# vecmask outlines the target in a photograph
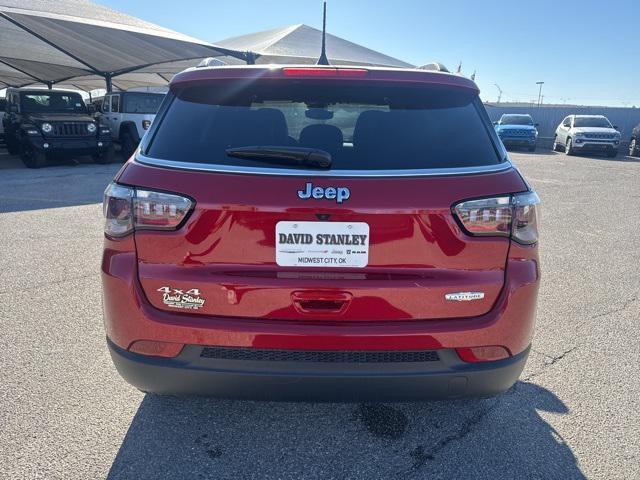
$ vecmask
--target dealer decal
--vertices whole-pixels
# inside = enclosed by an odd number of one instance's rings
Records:
[[[307,221],[293,222],[282,221],[277,223],[275,243],[276,249],[276,261],[279,266],[338,267],[351,267],[361,268],[367,265],[369,253],[369,225],[362,222],[311,222]]]
[[[202,298],[200,292],[196,287],[188,290],[177,289],[165,286],[158,288],[157,291],[163,294],[162,299],[164,304],[170,307],[182,309],[197,310],[204,306],[206,300]]]

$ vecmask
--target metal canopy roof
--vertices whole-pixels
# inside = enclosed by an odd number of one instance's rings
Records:
[[[231,38],[217,42],[219,46],[236,51],[255,52],[257,64],[280,63],[292,63],[315,64],[320,56],[322,31],[303,24],[288,26]],[[354,43],[333,35],[326,34],[326,47],[327,55],[332,64],[387,66],[408,68],[413,65]]]
[[[197,63],[196,59],[228,55],[242,58],[244,54],[207,43],[84,0],[0,0],[0,86],[21,86],[36,83],[58,83],[76,77],[85,77],[84,83],[95,79],[102,84],[95,88],[105,88],[104,78],[125,75],[120,80],[120,84],[129,86],[148,85],[157,66],[160,74],[169,72],[171,63],[193,58],[191,64]],[[141,69],[147,77],[128,73]],[[181,69],[179,65],[170,70],[171,75]],[[168,83],[166,77],[161,84]],[[83,82],[78,79],[71,83]],[[156,75],[158,83],[161,77]]]

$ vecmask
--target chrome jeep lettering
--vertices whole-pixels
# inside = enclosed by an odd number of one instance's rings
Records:
[[[312,182],[307,182],[304,189],[297,191],[298,197],[302,199],[306,199],[313,198],[318,200],[322,199],[335,200],[338,204],[342,203],[350,198],[350,191],[348,187],[327,187],[313,186]]]

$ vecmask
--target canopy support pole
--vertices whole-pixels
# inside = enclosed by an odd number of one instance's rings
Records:
[[[248,51],[244,53],[244,61],[245,59],[247,65],[253,65],[255,64],[256,56],[254,52]]]
[[[106,91],[109,93],[113,92],[112,91],[112,75],[110,74],[105,74]]]
[[[52,90],[53,86],[53,82],[49,81],[47,83],[46,81],[47,88],[50,90]]]

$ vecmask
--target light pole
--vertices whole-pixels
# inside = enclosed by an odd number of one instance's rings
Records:
[[[535,84],[539,85],[539,89],[538,104],[538,109],[541,105],[542,97],[541,91],[542,93],[542,87],[545,82],[544,81],[535,82],[537,83]]]
[[[502,93],[502,91],[499,85],[498,84],[494,84],[497,88],[499,93],[498,98],[496,103],[500,104]]]

